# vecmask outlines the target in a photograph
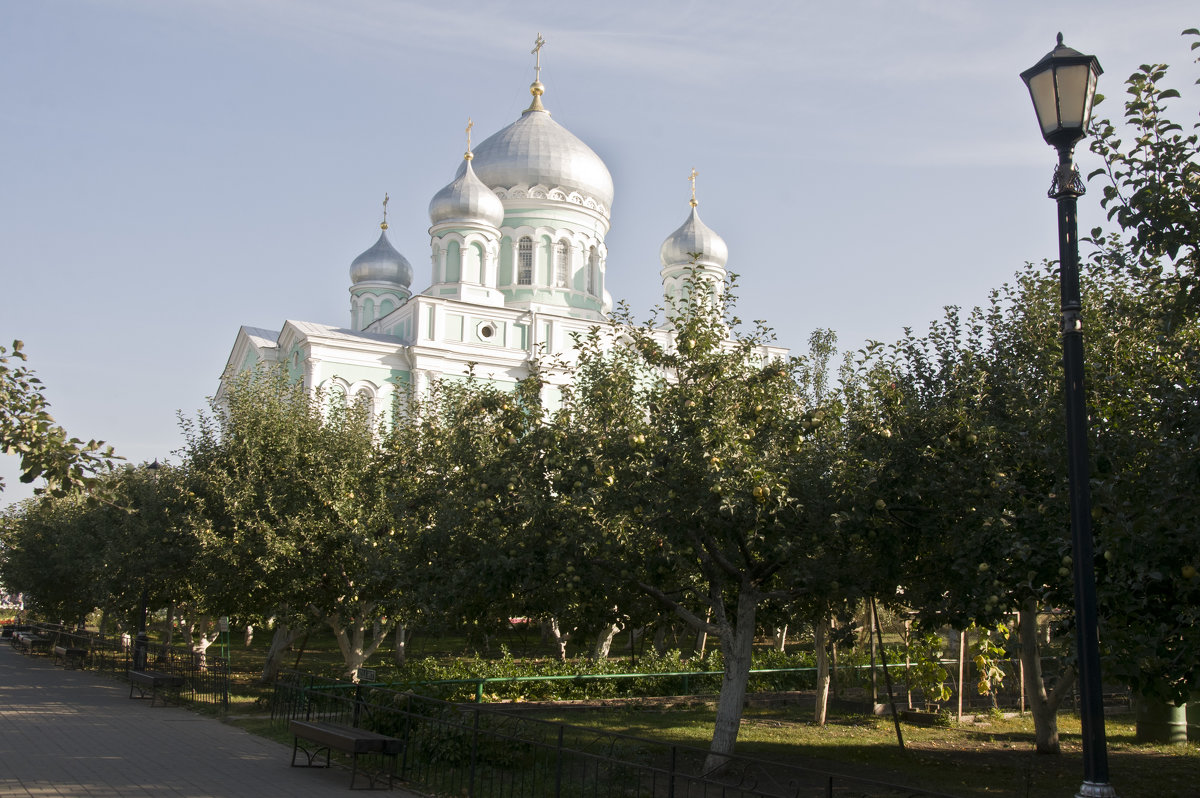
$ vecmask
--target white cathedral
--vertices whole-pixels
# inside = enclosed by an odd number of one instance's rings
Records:
[[[385,413],[397,397],[423,393],[432,380],[463,377],[472,369],[476,377],[504,386],[525,377],[534,360],[571,360],[573,335],[606,323],[613,302],[606,284],[608,250],[605,243],[614,191],[608,167],[586,144],[553,119],[542,103],[539,37],[533,52],[538,55],[531,103],[518,119],[471,149],[470,143],[454,180],[435,194],[429,206],[432,259],[432,284],[414,295],[412,265],[388,241],[386,215],[378,241],[350,263],[350,327],[287,320],[279,332],[244,326],[238,331],[218,397],[229,377],[263,363],[284,363],[291,377],[310,389],[354,397]],[[704,279],[719,291],[726,278],[727,246],[697,215],[694,184],[690,215],[659,249],[665,298],[680,297],[689,278]],[[546,372],[549,393],[570,377],[564,370]],[[767,357],[784,355],[787,350],[770,347]]]

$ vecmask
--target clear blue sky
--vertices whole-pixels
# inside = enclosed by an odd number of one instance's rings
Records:
[[[207,405],[240,324],[278,329],[285,319],[348,324],[348,264],[377,237],[381,198],[390,192],[389,236],[414,265],[418,290],[429,284],[428,200],[455,175],[467,116],[474,117],[476,142],[515,119],[528,103],[536,33],[547,39],[542,58],[546,108],[607,161],[616,186],[609,246],[609,290],[644,316],[660,295],[658,245],[687,217],[690,169],[697,168],[701,217],[730,245],[730,268],[740,274],[740,316],[769,320],[783,345],[802,350],[813,328],[834,328],[844,349],[897,339],[906,325],[922,329],[948,305],[979,305],[1024,262],[1056,256],[1054,205],[1046,198],[1055,153],[1041,141],[1020,72],[1050,50],[1060,29],[1069,45],[1101,58],[1105,114],[1117,116],[1124,78],[1142,62],[1167,61],[1185,91],[1200,72],[1179,32],[1200,23],[1194,2],[1026,2],[751,2],[561,2],[415,2],[394,0],[3,0],[0,20],[0,342],[22,339],[60,420],[73,435],[106,439],[131,462],[171,458],[181,442],[176,417]],[[13,457],[0,456],[4,503],[26,496]],[[1096,187],[1081,210],[1084,230],[1100,222]]]

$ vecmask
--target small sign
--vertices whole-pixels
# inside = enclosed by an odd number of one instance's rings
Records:
[[[370,682],[372,683],[377,681],[376,669],[372,668],[366,668],[360,667],[358,670],[358,677],[360,682]]]
[[[229,620],[228,616],[221,616],[218,621],[218,631],[227,633],[229,630]]]

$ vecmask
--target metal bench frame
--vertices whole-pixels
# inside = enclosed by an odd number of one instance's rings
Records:
[[[401,740],[381,734],[357,728],[328,723],[292,720],[289,725],[294,741],[291,765],[295,767],[318,767],[327,768],[331,766],[330,758],[332,749],[352,756],[350,789],[356,789],[355,784],[358,772],[358,758],[360,754],[378,754],[392,759],[392,768],[378,775],[363,771],[370,781],[369,789],[391,789],[395,777],[399,754],[404,746]],[[303,752],[308,764],[296,765],[298,752]],[[325,755],[325,764],[313,764],[323,751]],[[382,781],[386,775],[386,786],[376,787],[377,781]],[[303,746],[299,743],[302,739],[311,742],[312,746]]]
[[[61,664],[70,669],[74,669],[83,667],[88,651],[85,649],[60,646],[55,646],[53,650],[54,664]]]
[[[140,694],[136,697],[144,700],[148,689],[151,697],[151,708],[155,705],[161,690],[163,706],[167,705],[167,694],[173,694],[177,704],[181,703],[180,692],[184,683],[184,677],[177,675],[155,671],[135,671],[131,670],[128,674],[130,683],[130,691],[129,698],[133,700],[135,690]]]

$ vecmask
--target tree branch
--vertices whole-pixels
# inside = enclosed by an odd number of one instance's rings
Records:
[[[696,630],[710,634],[719,634],[721,630],[719,626],[705,621],[657,588],[639,580],[637,584],[643,591],[671,609]]]

